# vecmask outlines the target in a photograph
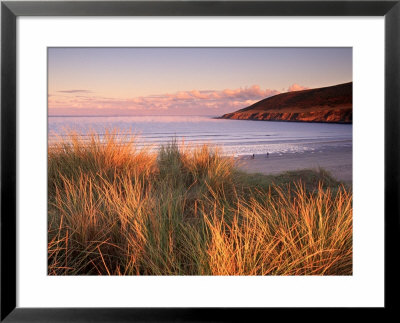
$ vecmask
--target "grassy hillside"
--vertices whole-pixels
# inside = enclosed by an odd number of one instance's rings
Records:
[[[163,147],[156,153],[136,149],[135,137],[110,132],[104,140],[95,135],[85,144],[76,133],[48,148],[48,275],[352,275],[352,192],[334,180],[324,171],[289,172],[279,176],[251,175],[236,170],[232,159],[221,156],[218,151],[205,146],[194,149],[180,148],[175,142]]]
[[[250,106],[232,113],[225,114],[220,118],[233,119],[264,120],[283,121],[331,122],[342,123],[352,123],[352,82],[328,87],[283,93],[262,100]]]

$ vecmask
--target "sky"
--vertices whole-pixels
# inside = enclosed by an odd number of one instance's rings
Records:
[[[264,98],[284,92],[329,86],[352,81],[352,51],[351,47],[303,48],[206,48],[48,48],[48,103],[49,115],[220,115],[246,107]]]

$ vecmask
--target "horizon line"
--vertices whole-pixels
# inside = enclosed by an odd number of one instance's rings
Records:
[[[147,115],[48,115],[48,117],[139,117],[144,116],[142,117],[155,116],[202,116],[207,117],[207,116],[211,117],[216,115],[209,115],[189,114],[173,114],[169,115],[161,114],[156,115],[154,114],[149,114]]]

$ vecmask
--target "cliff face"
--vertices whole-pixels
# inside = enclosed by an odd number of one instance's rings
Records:
[[[347,123],[352,123],[352,82],[334,86],[322,88],[284,93],[267,98],[256,103],[248,107],[232,113],[225,114],[220,118],[229,119],[254,120],[285,121],[316,122]]]

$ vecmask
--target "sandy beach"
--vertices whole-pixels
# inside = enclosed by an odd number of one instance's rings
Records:
[[[237,159],[237,164],[240,169],[250,173],[277,174],[287,171],[305,169],[317,169],[320,167],[330,172],[335,179],[348,183],[352,183],[352,147],[330,147],[329,149],[310,151],[301,153],[271,154],[267,157],[266,155],[255,155],[254,159],[250,156],[243,156]]]

